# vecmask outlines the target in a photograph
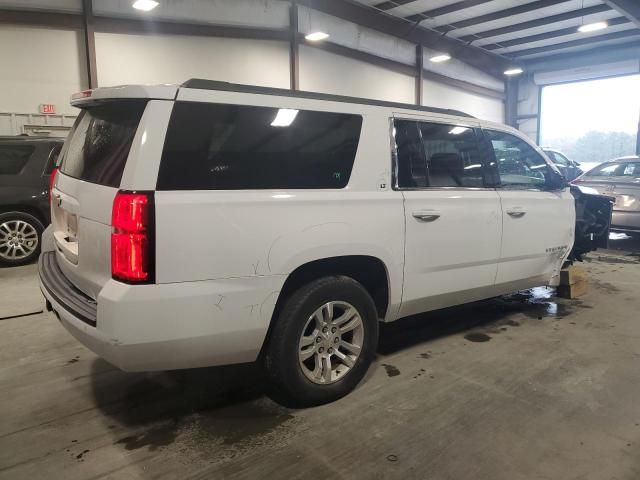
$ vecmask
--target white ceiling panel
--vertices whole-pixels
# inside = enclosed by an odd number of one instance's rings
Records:
[[[549,32],[551,31],[574,27],[577,29],[582,23],[586,24],[618,17],[621,17],[620,13],[613,10],[596,14],[588,15],[584,17],[562,21],[538,27],[522,30],[512,33],[491,37],[487,37],[480,40],[474,41],[473,45],[480,46],[493,43],[498,43],[501,41],[510,40]]]
[[[534,42],[530,42],[526,44],[517,45],[507,48],[492,50],[492,52],[509,56],[511,52],[515,52],[521,50],[565,43],[567,42],[589,38],[594,42],[598,42],[598,37],[612,33],[626,31],[636,31],[640,36],[640,31],[631,23],[614,26],[598,32],[586,33],[575,32],[575,34]]]
[[[623,12],[610,9],[584,16],[555,22],[498,35],[475,39],[471,45],[478,47],[489,47],[504,42],[557,31],[562,31],[560,35],[545,39],[496,48],[488,49],[491,53],[513,58],[515,52],[534,48],[538,48],[585,39],[593,41],[583,46],[555,49],[522,57],[518,56],[518,60],[522,59],[537,58],[564,52],[578,52],[600,46],[609,46],[614,49],[616,45],[628,42],[640,37],[640,28],[635,23],[626,22],[611,26],[605,30],[586,34],[577,32],[577,28],[581,25],[599,21],[624,18]],[[502,29],[533,21],[545,21],[551,17],[572,12],[576,13],[585,8],[604,6],[604,0],[565,0],[553,5],[531,11],[448,31],[446,35],[452,38],[468,37],[497,29]],[[491,0],[484,3],[421,21],[419,27],[431,29],[447,26],[453,26],[457,23],[477,19],[483,16],[530,4],[539,0]],[[400,18],[405,18],[427,11],[455,4],[461,0],[414,0],[384,11]],[[638,36],[633,35],[611,40],[599,40],[603,35],[637,31]],[[366,5],[379,5],[384,0],[356,0]]]
[[[518,60],[528,60],[552,55],[559,54],[574,52],[579,52],[595,48],[604,47],[608,47],[613,48],[617,45],[632,41],[635,39],[640,40],[640,30],[638,36],[624,39],[601,42],[583,46],[560,49],[549,52],[544,52],[536,54],[519,57],[518,56]]]
[[[504,27],[555,15],[561,14],[580,9],[582,4],[581,0],[573,0],[565,2],[542,9],[538,9],[533,11],[517,15],[511,16],[501,19],[451,31],[448,35],[455,37],[459,37],[476,33]],[[585,0],[584,4],[585,8],[601,4],[600,0]]]
[[[493,1],[447,14],[438,16],[428,21],[438,26],[449,25],[459,21],[463,21],[489,14],[505,9],[530,3],[536,0],[525,0],[516,4],[511,0],[495,0]]]
[[[429,10],[449,5],[455,2],[451,0],[419,0],[412,2],[391,9],[387,12],[393,15],[401,17],[406,17]]]

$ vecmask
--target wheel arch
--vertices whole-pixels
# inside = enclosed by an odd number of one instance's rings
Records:
[[[45,217],[40,209],[34,206],[30,205],[16,205],[8,204],[6,205],[0,205],[0,214],[14,213],[19,213],[26,214],[30,215],[37,219],[42,225],[44,230],[50,222]]]
[[[383,319],[387,317],[392,298],[391,281],[387,265],[379,257],[367,255],[343,255],[323,258],[309,261],[295,268],[287,277],[280,291],[269,323],[269,327],[263,343],[263,348],[267,345],[274,325],[286,299],[300,287],[318,278],[329,276],[347,276],[361,283],[373,299],[379,318]]]

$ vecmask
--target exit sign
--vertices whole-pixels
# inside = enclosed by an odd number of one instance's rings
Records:
[[[56,112],[55,105],[53,104],[40,104],[39,108],[39,112],[42,114],[55,114]]]

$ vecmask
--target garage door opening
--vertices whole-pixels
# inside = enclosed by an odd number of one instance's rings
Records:
[[[605,161],[622,156],[635,154],[640,114],[640,74],[620,77],[568,83],[543,87],[541,101],[540,145],[562,151],[571,159],[580,163],[583,170],[588,170]]]

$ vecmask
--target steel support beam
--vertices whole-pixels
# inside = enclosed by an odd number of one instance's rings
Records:
[[[533,2],[524,4],[490,13],[488,14],[470,18],[444,26],[435,28],[439,31],[446,32],[456,29],[464,28],[494,21],[525,13],[527,13],[545,8],[568,1],[569,0],[538,0]],[[408,18],[413,19],[413,17]]]
[[[637,0],[602,0],[609,6],[624,15],[630,20],[637,26],[640,27],[640,2]]]
[[[543,17],[528,21],[499,28],[484,31],[458,38],[465,42],[470,42],[477,40],[516,32],[528,29],[547,25],[584,16],[612,10],[606,5],[596,5],[594,6],[585,8],[550,16]]]
[[[560,43],[509,52],[509,55],[517,59],[518,58],[524,56],[531,55],[569,48],[592,45],[594,47],[598,47],[599,42],[611,41],[615,40],[636,38],[636,39],[640,40],[640,30],[635,29],[607,34],[593,36],[576,40]]]
[[[95,88],[98,86],[97,77],[97,66],[95,46],[95,38],[94,21],[92,5],[92,0],[83,0],[83,34],[86,65],[86,71],[88,84],[89,88]]]
[[[487,3],[493,0],[463,0],[455,3],[424,11],[406,18],[409,20],[414,21],[420,21],[429,18],[433,18],[480,5]]]
[[[636,60],[640,58],[640,39],[622,44],[617,44],[614,49],[609,46],[604,46],[583,51],[562,53],[558,54],[539,57],[529,60],[522,61],[527,71],[548,71],[569,69],[628,60]]]
[[[82,0],[86,10],[81,14],[67,14],[27,11],[0,10],[0,23],[47,27],[78,30],[84,33],[88,68],[87,77],[89,86],[93,88],[97,85],[97,77],[94,32],[130,34],[157,34],[182,35],[269,40],[288,42],[292,46],[290,52],[298,54],[290,56],[291,76],[291,88],[299,89],[299,47],[301,43],[308,46],[371,64],[395,72],[416,78],[416,101],[418,90],[423,88],[423,80],[428,79],[456,88],[492,98],[504,99],[504,92],[476,85],[472,83],[452,78],[424,69],[424,65],[417,65],[424,57],[416,51],[416,66],[409,65],[330,42],[313,43],[305,41],[304,37],[297,31],[297,15],[291,15],[291,27],[285,30],[277,29],[181,23],[155,20],[151,22],[142,20],[95,16],[92,15],[90,0]],[[395,19],[401,23],[391,22],[395,26],[394,35],[421,45],[420,39],[433,40],[442,36],[421,28],[416,32],[402,35],[410,25],[400,19]],[[483,65],[497,73],[496,69],[504,59],[493,55],[485,55],[482,50],[474,48],[464,50],[466,55],[476,55],[475,67]],[[387,18],[373,12],[374,18],[380,17],[384,22],[377,24],[377,30],[383,31]],[[325,4],[335,9],[335,0],[322,0]],[[448,53],[460,59],[455,50],[447,49]],[[296,4],[313,2],[313,0],[297,0]],[[367,12],[371,15],[373,9],[367,8]],[[341,13],[330,9],[332,14]],[[358,23],[357,18],[349,21]],[[461,42],[453,42],[459,47]],[[498,74],[502,79],[502,70]]]
[[[433,50],[448,52],[451,56],[502,80],[504,70],[512,66],[512,62],[499,56],[474,47],[469,46],[459,40],[447,37],[437,32],[423,28],[409,22],[404,19],[385,14],[371,7],[353,2],[342,0],[298,0],[299,4],[304,5],[310,8],[398,38],[416,44],[421,44]]]
[[[221,25],[210,25],[172,22],[155,20],[151,22],[142,20],[95,16],[94,18],[95,30],[99,32],[131,34],[165,34],[172,35],[205,36],[225,38],[289,41],[290,37],[290,30],[264,28],[244,27]]]
[[[414,0],[393,0],[389,1],[386,1],[373,5],[374,8],[382,10],[387,10],[413,2]]]
[[[505,123],[510,126],[518,129],[518,117],[517,113],[518,95],[519,80],[516,78],[510,78],[505,81],[505,91],[506,95],[505,102]]]
[[[424,63],[423,46],[419,44],[416,47],[416,67],[415,90],[415,102],[418,106],[423,104],[423,91],[424,69]]]
[[[306,46],[322,50],[356,60],[365,62],[385,69],[391,71],[416,78],[416,67],[351,48],[327,41],[319,42],[313,42],[305,41],[302,36],[300,40]],[[504,92],[484,87],[461,80],[456,79],[427,70],[423,68],[422,73],[422,79],[429,79],[456,88],[483,96],[504,100]]]
[[[539,41],[575,34],[577,30],[576,27],[569,27],[539,34],[516,38],[511,40],[507,40],[492,44],[485,44],[481,45],[482,48],[488,50],[495,50],[519,45],[523,45]],[[622,25],[630,23],[630,20],[625,17],[618,17],[607,20],[609,27],[613,26]]]
[[[298,6],[296,0],[292,0],[291,4],[289,8],[290,24],[289,54],[290,88],[293,90],[299,90],[299,23]]]
[[[45,12],[22,10],[3,10],[0,10],[0,24],[7,24],[42,27],[48,27],[67,30],[81,30],[83,27],[83,20],[81,15],[75,14],[63,13]]]

